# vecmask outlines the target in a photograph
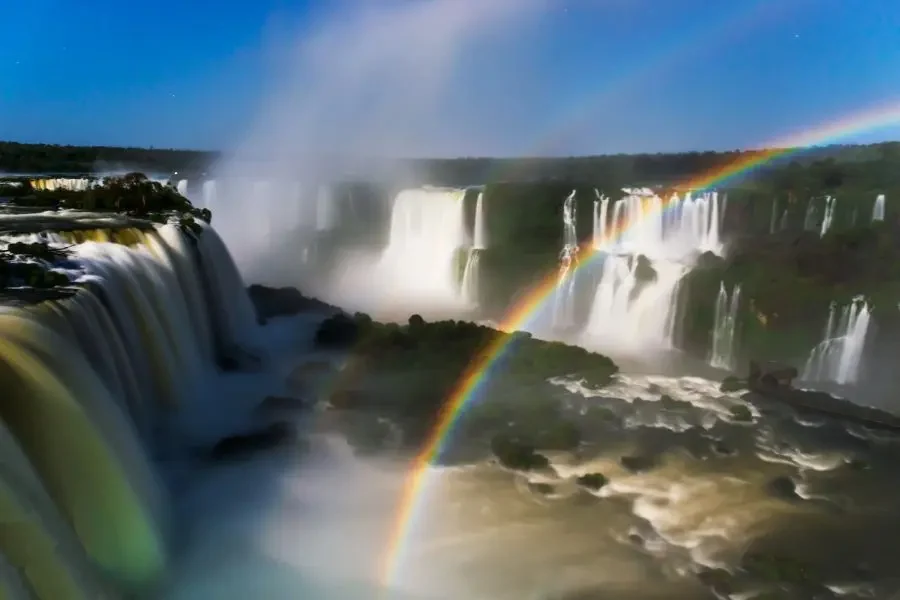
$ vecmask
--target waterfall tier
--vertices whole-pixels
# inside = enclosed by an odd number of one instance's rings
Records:
[[[722,282],[716,300],[710,359],[711,366],[719,368],[733,370],[736,366],[736,333],[741,291],[741,286],[738,284],[734,286],[730,296]]]
[[[862,298],[855,298],[851,303],[840,309],[833,303],[830,308],[828,319],[821,342],[812,349],[800,378],[809,382],[832,382],[842,385],[856,383],[860,374],[862,361],[870,320],[870,308]]]
[[[698,256],[703,252],[722,253],[721,226],[723,209],[717,193],[673,195],[667,202],[649,190],[625,190],[627,195],[615,201],[595,191],[592,241],[598,266],[592,270],[597,286],[582,338],[585,345],[633,351],[672,348],[675,344],[680,282]],[[563,267],[570,261],[563,257]]]
[[[173,536],[169,500],[152,455],[172,451],[171,440],[188,434],[178,416],[197,402],[194,393],[207,373],[215,372],[222,360],[256,344],[255,313],[237,269],[216,231],[203,224],[198,234],[174,224],[131,227],[118,225],[114,217],[64,212],[3,218],[4,229],[18,231],[0,238],[0,250],[8,251],[11,243],[46,244],[60,258],[30,258],[69,282],[49,291],[7,285],[2,293],[7,305],[0,310],[0,382],[5,394],[0,409],[0,445],[4,458],[0,474],[0,509],[6,523],[18,527],[0,539],[0,582],[10,598],[23,588],[29,597],[48,599],[131,597],[155,585],[165,574]]]

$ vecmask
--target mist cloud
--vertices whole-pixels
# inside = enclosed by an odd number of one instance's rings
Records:
[[[478,109],[490,101],[478,86],[471,86],[471,70],[484,75],[486,87],[500,78],[505,86],[529,71],[517,49],[526,50],[546,0],[427,0],[399,1],[353,0],[340,3],[273,44],[273,82],[256,119],[236,150],[239,157],[262,156],[293,167],[324,156],[393,157],[451,155],[491,144],[479,126]]]

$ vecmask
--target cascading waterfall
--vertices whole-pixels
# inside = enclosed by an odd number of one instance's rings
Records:
[[[775,234],[776,230],[778,211],[778,203],[776,198],[773,201],[770,218],[769,234],[771,235]]]
[[[456,304],[462,305],[460,280],[463,254],[467,239],[464,216],[464,200],[465,190],[437,188],[404,189],[395,197],[391,214],[389,241],[374,267],[374,276],[379,288],[398,301],[439,305]]]
[[[849,305],[843,307],[838,317],[838,309],[835,303],[831,304],[822,342],[813,348],[803,370],[801,378],[805,381],[814,382],[833,382],[841,385],[854,383],[858,380],[870,319],[870,308],[862,297],[855,297]]]
[[[811,198],[807,204],[807,208],[805,214],[803,227],[805,231],[814,231],[816,228],[816,208],[814,203],[814,199]]]
[[[873,208],[872,217],[872,222],[880,221],[884,221],[885,217],[885,194],[880,194],[876,196]]]
[[[578,245],[576,225],[577,219],[576,190],[573,190],[563,203],[563,246],[560,253],[560,265],[554,299],[553,318],[553,328],[558,329],[566,329],[574,325],[575,314],[575,279],[574,274],[578,265]]]
[[[173,224],[138,229],[117,228],[7,235],[0,240],[0,248],[13,241],[45,242],[70,254],[54,268],[72,281],[62,294],[33,305],[0,308],[0,383],[5,397],[0,406],[0,499],[7,524],[15,523],[17,529],[0,538],[0,568],[0,592],[10,593],[13,585],[27,590],[27,597],[64,600],[132,596],[143,593],[165,574],[172,534],[168,498],[150,454],[160,448],[162,430],[189,435],[177,422],[179,413],[196,400],[190,392],[209,373],[216,373],[215,358],[233,350],[228,344],[253,345],[256,333],[255,315],[235,265],[217,232],[205,225],[198,237]],[[58,214],[70,223],[77,213]]]
[[[473,307],[478,305],[480,298],[480,255],[487,247],[487,235],[483,209],[484,192],[479,192],[476,202],[473,239],[472,246],[469,250],[462,281],[462,295],[465,302]]]
[[[823,237],[830,229],[832,225],[836,203],[836,199],[831,196],[826,196],[823,217],[820,229],[820,237]]]
[[[316,200],[315,204],[316,210],[315,230],[319,232],[331,230],[336,225],[336,214],[334,200],[330,187],[326,186],[319,186],[316,195]]]
[[[188,197],[188,179],[180,179],[176,185],[176,189],[181,196]]]
[[[736,330],[741,291],[741,287],[738,283],[733,287],[730,297],[723,282],[720,286],[715,306],[715,317],[712,339],[712,345],[710,359],[711,366],[730,370],[735,368],[736,352]]]
[[[592,240],[593,250],[600,250],[606,242],[606,226],[608,219],[608,212],[609,198],[595,189],[596,200],[594,202],[593,224],[592,233]]]
[[[479,192],[477,197],[475,210],[474,229],[472,249],[477,250],[483,250],[487,248],[487,235],[483,204],[484,198],[484,192]]]
[[[698,255],[703,252],[722,253],[721,232],[721,215],[718,196],[715,192],[693,195],[673,196],[668,203],[649,190],[626,190],[627,195],[613,204],[612,215],[609,221],[601,198],[593,231],[598,251],[602,252],[599,280],[583,338],[585,345],[632,349],[673,347],[677,320],[677,300],[680,281]]]
[[[208,180],[203,183],[202,188],[202,196],[200,204],[201,206],[210,210],[213,210],[216,205],[217,185],[215,180]]]
[[[96,180],[89,178],[47,178],[43,179],[35,179],[30,182],[33,189],[37,190],[48,191],[66,190],[69,191],[85,191],[95,184]]]

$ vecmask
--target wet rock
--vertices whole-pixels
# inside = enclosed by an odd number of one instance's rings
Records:
[[[314,402],[298,398],[291,397],[269,396],[264,399],[257,408],[257,411],[262,413],[275,412],[300,412],[311,411],[314,406]]]
[[[530,491],[536,494],[544,496],[549,496],[555,493],[555,487],[549,484],[545,483],[538,483],[530,482],[526,485]]]
[[[263,362],[262,358],[244,349],[235,347],[221,353],[218,359],[218,365],[221,370],[227,372],[258,372],[262,370],[263,366]]]
[[[733,575],[724,569],[716,569],[704,568],[695,575],[702,584],[708,587],[719,597],[728,597],[736,591],[733,581]]]
[[[766,486],[768,493],[783,500],[792,501],[796,501],[801,499],[796,490],[796,485],[792,478],[785,476],[779,476],[769,481]]]
[[[855,457],[847,461],[847,465],[851,470],[858,471],[863,471],[871,469],[870,463],[865,459],[859,457]]]
[[[353,345],[359,340],[366,330],[367,324],[345,313],[338,313],[321,323],[315,335],[315,344],[321,347],[334,348],[345,348]]]
[[[794,380],[799,376],[797,368],[790,365],[771,362],[762,363],[755,361],[750,361],[747,383],[750,390],[761,392],[771,391],[780,388],[791,388]]]
[[[733,421],[746,423],[753,422],[753,413],[746,405],[740,404],[738,405],[734,405],[729,408],[730,416]]]
[[[728,457],[734,456],[737,454],[737,450],[731,447],[725,443],[720,441],[715,441],[711,443],[711,447],[714,453],[719,456]]]
[[[663,408],[669,410],[676,410],[687,404],[666,394],[662,394],[660,397],[660,403]]]
[[[581,440],[581,433],[577,426],[568,421],[559,421],[548,426],[536,434],[536,446],[544,450],[567,451],[573,451],[579,447]]]
[[[211,459],[216,460],[221,460],[246,458],[261,451],[270,450],[297,441],[297,428],[288,422],[277,422],[257,431],[225,437],[215,444],[211,451]]]
[[[274,317],[295,315],[303,312],[314,311],[331,312],[338,309],[317,299],[305,297],[300,291],[293,287],[274,288],[258,285],[251,285],[248,289],[248,293],[257,313],[258,318],[263,322]]]
[[[739,391],[748,389],[748,382],[735,376],[727,376],[721,383],[719,390],[726,393]]]
[[[366,404],[372,404],[370,394],[361,390],[347,389],[335,390],[328,398],[328,403],[331,408],[339,410],[346,410],[365,407]]]
[[[703,270],[720,268],[726,262],[723,258],[710,251],[706,251],[699,255],[694,269],[699,269]]]
[[[599,473],[591,473],[578,477],[575,482],[582,487],[592,491],[598,491],[604,487],[609,481],[607,477]]]
[[[640,473],[654,468],[658,463],[657,457],[647,455],[649,456],[622,456],[620,459],[620,464],[628,471],[632,473]]]
[[[643,255],[638,255],[636,259],[636,264],[634,270],[634,277],[638,283],[651,283],[657,281],[658,274],[647,257]]]
[[[521,471],[533,471],[550,467],[550,461],[544,456],[536,452],[535,448],[519,440],[502,435],[492,438],[491,445],[491,450],[500,464],[509,469]]]

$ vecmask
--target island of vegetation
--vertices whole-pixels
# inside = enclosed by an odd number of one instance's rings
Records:
[[[467,399],[468,404],[459,411],[452,436],[461,441],[460,449],[490,448],[503,465],[516,469],[533,469],[547,464],[537,450],[575,450],[581,438],[577,426],[566,418],[558,400],[558,390],[548,381],[552,378],[568,378],[592,389],[608,384],[619,369],[611,359],[576,346],[536,339],[524,332],[506,333],[470,322],[456,321],[426,322],[416,314],[404,325],[374,322],[368,315],[339,313],[325,320],[316,333],[316,344],[322,348],[346,351],[349,362],[329,393],[329,403],[338,410],[370,411],[400,428],[405,449],[418,449],[445,413],[467,376],[481,379],[477,392]],[[384,432],[377,427],[361,427],[355,442],[360,448],[371,448],[383,442]],[[452,444],[436,460],[455,461]],[[494,360],[497,347],[504,347],[501,358]]]
[[[81,232],[103,228],[114,242],[130,243],[133,229],[147,230],[155,224],[176,223],[193,239],[203,232],[199,222],[211,223],[210,210],[195,207],[172,187],[149,179],[144,174],[135,172],[120,176],[93,180],[82,190],[57,190],[35,189],[28,178],[7,179],[0,191],[5,200],[0,212],[16,214],[17,218],[0,221],[0,233],[8,235],[39,233],[45,231],[70,234],[77,243]],[[34,290],[41,290],[40,297],[47,298],[47,290],[68,286],[70,281],[63,268],[70,257],[68,250],[43,241],[33,242],[13,241],[5,244],[0,243],[0,293],[19,297],[33,295]]]

